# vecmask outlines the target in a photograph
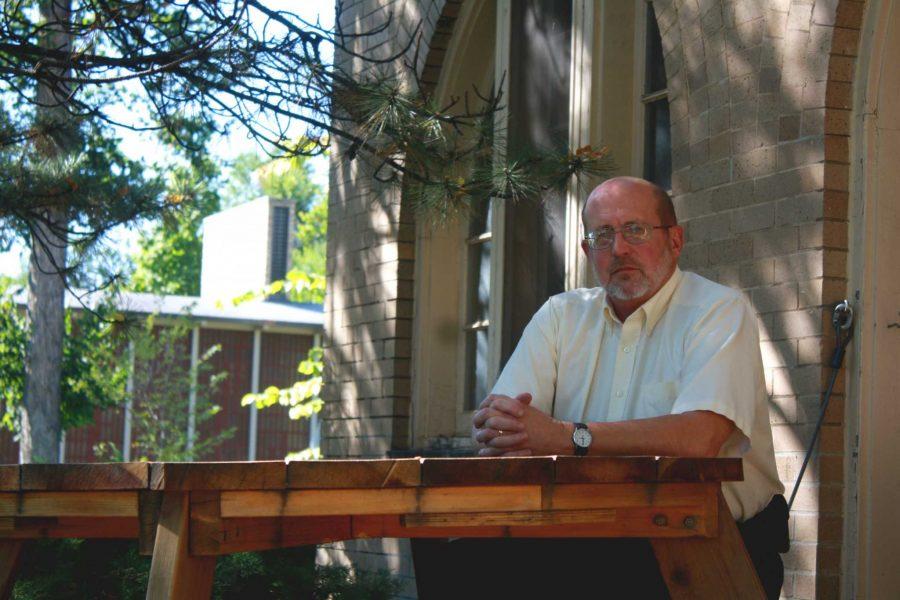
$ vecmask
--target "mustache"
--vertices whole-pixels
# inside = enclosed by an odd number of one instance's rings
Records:
[[[643,269],[637,264],[630,260],[614,259],[610,264],[609,269],[610,273],[615,272],[623,268],[633,268],[638,270],[643,273]]]

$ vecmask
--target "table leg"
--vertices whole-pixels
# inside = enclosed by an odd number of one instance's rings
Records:
[[[0,540],[0,600],[5,600],[10,597],[14,586],[23,544],[23,540]]]
[[[724,498],[720,491],[718,509],[718,535],[711,538],[657,538],[650,540],[671,597],[675,600],[690,598],[708,598],[712,599],[729,598],[766,599],[764,590]]]
[[[185,492],[164,493],[154,547],[147,594],[147,600],[162,600],[199,599],[210,598],[216,561],[216,556],[191,556],[189,549],[189,494]]]

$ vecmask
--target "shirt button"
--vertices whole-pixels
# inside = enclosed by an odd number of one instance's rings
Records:
[[[616,392],[616,397],[621,397],[623,396],[623,392],[621,390]]]
[[[631,351],[631,347],[629,346],[627,346],[623,348],[623,350],[625,353],[629,353]]]

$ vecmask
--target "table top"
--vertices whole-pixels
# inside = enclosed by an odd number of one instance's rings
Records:
[[[547,456],[549,457],[356,459],[305,461],[202,462],[180,463],[162,462],[0,465],[0,492],[123,490],[185,491],[196,490],[281,490],[463,486],[492,485],[610,483],[686,483],[736,481],[743,479],[741,459],[727,458],[603,457]]]

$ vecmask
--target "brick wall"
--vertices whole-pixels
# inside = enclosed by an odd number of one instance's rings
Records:
[[[829,0],[707,1],[699,0],[654,1],[663,40],[669,82],[673,148],[673,186],[678,214],[686,226],[688,240],[681,266],[745,291],[758,311],[777,460],[782,479],[790,493],[816,421],[833,341],[830,320],[830,305],[846,296],[848,149],[852,76],[863,2]],[[783,596],[792,598],[837,597],[840,587],[843,480],[843,379],[841,375],[823,427],[819,449],[803,481],[791,516],[792,551],[784,558],[787,571]]]
[[[412,213],[401,202],[400,189],[374,184],[369,168],[359,160],[346,161],[343,141],[335,137],[331,161],[329,204],[326,313],[324,342],[326,363],[322,449],[327,457],[380,457],[409,446],[410,376],[415,228]],[[408,52],[408,60],[417,55],[417,69],[423,79],[436,81],[435,55],[429,60],[429,43],[441,41],[441,35],[434,36],[445,2],[441,0],[404,1],[366,0],[344,3],[339,20],[345,32],[362,33],[384,24],[390,17],[390,25],[381,35],[357,38],[354,52],[376,57],[390,56],[405,47],[416,31],[422,33]],[[346,564],[369,569],[388,568],[404,576],[406,595],[413,595],[414,583],[407,542],[395,540],[370,540],[329,546],[320,553],[320,562]],[[361,75],[373,69],[371,63],[339,54],[335,62]],[[413,81],[396,64],[379,67],[383,70],[393,68],[411,85]]]

